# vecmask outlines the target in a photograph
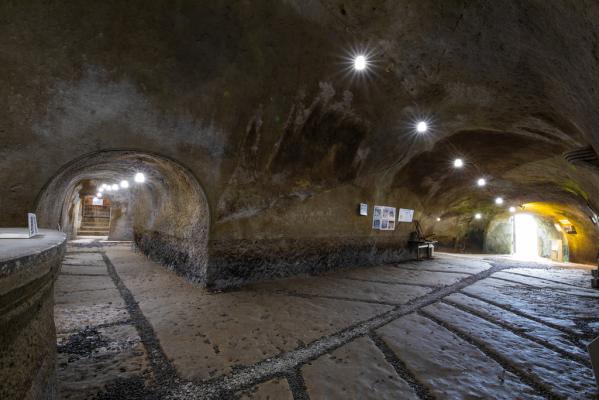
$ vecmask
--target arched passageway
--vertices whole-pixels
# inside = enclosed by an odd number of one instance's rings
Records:
[[[75,238],[81,226],[84,202],[97,193],[104,184],[117,185],[125,179],[130,187],[103,193],[102,197],[110,204],[110,222],[108,240],[134,240],[141,251],[193,281],[204,281],[206,275],[207,257],[207,247],[210,219],[208,202],[201,186],[191,172],[176,162],[160,155],[131,150],[110,150],[88,154],[76,159],[64,166],[46,185],[38,197],[36,208],[40,226],[51,228],[59,227],[71,238]],[[142,183],[135,183],[134,175],[141,172],[146,180]]]

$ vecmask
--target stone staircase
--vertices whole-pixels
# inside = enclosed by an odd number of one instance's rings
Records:
[[[110,207],[100,206],[91,206],[85,205],[84,209],[82,221],[77,233],[78,236],[108,236],[110,228]]]

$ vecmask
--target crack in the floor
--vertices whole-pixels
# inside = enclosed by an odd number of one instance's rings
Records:
[[[390,285],[412,286],[419,287],[433,288],[434,289],[445,285],[418,284],[416,283],[408,283],[391,281],[376,280],[359,278],[347,277],[337,277],[334,279],[339,279],[356,281],[365,282],[378,283]]]
[[[88,263],[72,263],[64,262],[63,261],[62,266],[75,267],[88,267],[101,268],[105,268],[105,266],[103,265],[96,265]]]
[[[419,310],[417,314],[429,319],[478,349],[488,357],[498,363],[502,368],[518,377],[521,381],[529,386],[536,391],[538,395],[550,400],[564,399],[563,397],[553,392],[551,387],[544,383],[532,377],[529,371],[523,371],[511,363],[509,359],[490,347],[482,341],[475,338],[465,331],[450,324],[438,318],[432,314],[423,310]]]
[[[104,291],[109,289],[110,288],[100,287],[102,288],[92,289],[78,289],[72,290],[56,289],[55,287],[55,291],[59,291],[63,293],[70,293],[68,294],[74,293],[87,292],[100,291]],[[107,275],[102,275],[105,276]]]
[[[516,327],[493,317],[480,312],[470,307],[466,306],[445,298],[442,302],[451,306],[501,327],[509,331],[518,336],[536,343],[552,350],[573,361],[581,363],[590,368],[591,364],[589,359],[580,355],[568,351],[554,344],[531,335]],[[570,343],[575,347],[579,348],[578,344],[574,342]]]
[[[477,275],[470,272],[452,271],[443,270],[425,269],[410,267],[405,266],[401,264],[393,264],[389,265],[389,266],[400,269],[414,271],[423,272],[442,273],[453,274],[468,275],[470,276]]]
[[[528,288],[537,289],[546,289],[545,287],[541,287],[527,283],[508,279],[503,277],[491,276],[490,279],[492,279],[506,282],[518,285],[520,286],[524,286]]]
[[[410,371],[408,367],[387,344],[376,332],[372,331],[368,335],[374,343],[383,354],[386,360],[395,370],[399,377],[405,381],[413,390],[420,400],[431,400],[435,398],[429,389],[418,380],[414,374]]]
[[[582,333],[577,332],[569,328],[556,324],[544,320],[540,318],[521,311],[509,305],[502,304],[474,294],[464,291],[460,291],[460,294],[467,296],[480,301],[485,302],[494,306],[510,312],[517,315],[545,325],[549,327],[560,331],[572,337],[586,338],[586,336]]]
[[[510,271],[506,271],[506,273],[522,276],[523,277],[536,279],[561,285],[564,285],[579,289],[585,290],[589,290],[590,288],[588,287],[580,286],[563,282],[541,277],[537,277],[517,272]],[[589,283],[591,278],[591,274],[589,274]]]
[[[269,291],[268,293],[302,298],[311,299],[317,299],[319,298],[332,300],[347,301],[365,303],[372,304],[389,306],[394,307],[398,305],[398,303],[394,303],[381,301],[377,300],[361,299],[347,297],[316,294],[302,293],[297,292],[290,290],[278,290],[274,291]]]

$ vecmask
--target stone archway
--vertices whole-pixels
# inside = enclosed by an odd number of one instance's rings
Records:
[[[76,233],[77,207],[82,181],[89,185],[98,185],[102,182],[118,182],[124,178],[131,181],[136,172],[142,172],[147,178],[143,184],[132,184],[125,199],[127,220],[118,222],[119,233],[111,229],[111,235],[121,236],[125,229],[142,252],[192,281],[205,282],[208,259],[207,247],[210,222],[209,205],[204,191],[195,176],[187,169],[175,161],[161,155],[134,150],[105,150],[84,155],[64,165],[42,190],[35,204],[40,226],[52,228],[60,227],[71,239]]]

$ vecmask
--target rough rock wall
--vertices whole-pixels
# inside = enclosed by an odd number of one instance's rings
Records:
[[[219,247],[242,248],[247,241],[271,239],[274,247],[282,239],[322,238],[323,244],[365,238],[365,243],[388,234],[368,230],[369,223],[355,232],[356,220],[344,216],[361,201],[401,206],[416,197],[415,207],[424,226],[451,238],[435,220],[456,218],[462,231],[475,211],[485,212],[488,222],[496,212],[491,202],[498,193],[516,204],[534,201],[558,201],[580,208],[580,199],[599,209],[598,172],[584,172],[561,159],[561,152],[590,144],[599,151],[598,118],[594,105],[599,102],[599,6],[593,1],[578,0],[502,2],[428,1],[229,1],[153,0],[112,3],[77,0],[53,3],[35,1],[0,3],[0,188],[0,225],[19,225],[46,183],[75,158],[91,152],[109,149],[130,149],[164,156],[186,167],[201,184],[211,208],[209,235]],[[337,223],[327,224],[318,218],[306,219],[300,229],[278,229],[272,220],[301,219],[302,204],[343,187],[356,188],[348,197],[328,198],[336,207]],[[158,229],[140,226],[138,238],[156,258],[179,238],[164,217]],[[351,51],[369,52],[371,69],[360,77],[351,72]],[[431,130],[425,135],[416,135],[412,125],[420,118],[429,119]],[[457,175],[449,162],[458,155],[467,160],[467,168]],[[481,174],[490,180],[486,190],[478,190],[472,183]],[[398,253],[410,229],[396,231]],[[154,232],[165,233],[160,241]]]
[[[511,254],[513,250],[513,224],[509,218],[498,218],[491,222],[486,232],[484,247],[485,252],[493,254]]]
[[[369,237],[349,238],[313,239],[243,240],[236,241],[233,247],[229,241],[211,241],[209,249],[210,264],[208,282],[209,287],[219,288],[238,285],[254,281],[282,278],[290,275],[320,273],[340,268],[400,262],[413,257],[408,250],[406,241],[392,237],[378,239]]]

